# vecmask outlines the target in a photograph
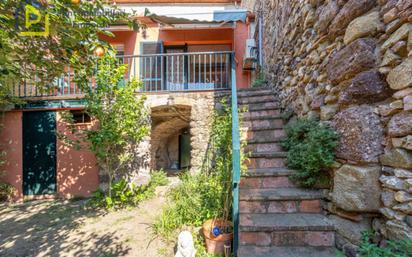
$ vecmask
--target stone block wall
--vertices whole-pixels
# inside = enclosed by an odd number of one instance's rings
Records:
[[[334,126],[341,135],[341,141],[336,153],[340,164],[335,168],[329,203],[327,208],[336,218],[338,226],[338,244],[343,248],[359,243],[360,228],[366,230],[372,227],[377,230],[386,238],[392,239],[407,238],[412,239],[412,0],[247,0],[242,3],[263,18],[264,28],[263,52],[265,61],[264,71],[274,92],[278,94],[284,106],[290,108],[301,117],[315,117]]]

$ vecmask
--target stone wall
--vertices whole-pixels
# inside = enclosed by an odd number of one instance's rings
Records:
[[[151,116],[152,126],[151,135],[140,145],[136,151],[145,158],[139,158],[146,162],[139,166],[139,176],[148,178],[150,170],[154,170],[159,166],[156,163],[156,154],[160,154],[162,146],[166,146],[169,140],[183,129],[189,128],[191,140],[191,172],[198,172],[208,160],[206,154],[207,150],[210,145],[210,131],[212,122],[213,112],[223,98],[229,99],[229,92],[196,92],[178,93],[148,94],[146,104],[151,111]]]
[[[320,118],[324,122],[332,124],[341,135],[341,141],[337,153],[339,164],[334,170],[333,187],[331,188],[330,201],[327,208],[338,225],[338,246],[349,249],[360,241],[360,230],[376,229],[385,237],[390,239],[407,238],[412,239],[412,56],[412,0],[266,0],[244,1],[245,6],[254,6],[253,11],[264,17],[264,42],[265,74],[275,92],[280,96],[283,106],[287,106],[300,116]]]

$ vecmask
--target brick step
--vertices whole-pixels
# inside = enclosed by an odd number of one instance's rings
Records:
[[[280,115],[276,116],[268,115],[266,116],[249,117],[244,117],[244,121],[256,121],[260,120],[258,121],[264,120],[262,121],[271,120],[281,120],[283,123],[282,117]]]
[[[294,174],[295,172],[296,171],[286,168],[266,168],[262,169],[249,169],[247,173],[243,176],[246,177],[262,177],[281,176],[289,176]]]
[[[277,129],[281,129],[285,126],[282,119],[253,119],[247,118],[249,119],[244,119],[241,125],[242,125],[241,129],[254,130],[262,130]]]
[[[322,201],[318,199],[316,200],[296,200],[274,201],[240,201],[240,213],[249,214],[263,214],[268,213],[272,214],[281,213],[318,213],[318,214],[322,213]]]
[[[265,154],[268,154],[264,152],[262,153],[257,153],[255,152],[250,156],[246,164],[249,169],[264,168],[277,168],[286,167],[287,162],[286,158],[282,155],[280,153],[278,157],[274,154],[271,156]],[[261,156],[257,155],[259,154],[263,154]]]
[[[261,152],[276,151],[283,151],[283,149],[279,143],[279,142],[270,143],[266,143],[266,141],[263,143],[258,142],[260,141],[264,141],[258,138],[256,140],[254,139],[252,141],[256,143],[249,144],[245,146],[245,153],[254,152],[260,153]]]
[[[259,142],[264,142],[280,138],[285,138],[286,134],[284,130],[282,129],[269,129],[265,130],[261,129],[259,130],[247,130],[249,131],[242,130],[242,139],[252,140],[256,139],[261,141]]]
[[[289,188],[296,187],[296,185],[290,180],[288,176],[268,176],[264,177],[242,177],[240,183],[240,188],[245,189],[256,189],[275,188]]]
[[[242,110],[245,108],[249,111],[253,111],[271,109],[278,109],[280,108],[280,104],[278,102],[274,102],[270,101],[272,102],[255,103],[241,104],[239,104],[239,109]]]
[[[277,102],[276,97],[273,95],[266,95],[262,96],[258,96],[239,98],[238,100],[238,104],[244,105],[245,104],[264,103],[269,102]]]
[[[274,94],[272,90],[270,89],[260,89],[262,90],[245,91],[240,91],[238,92],[238,96],[239,98],[252,97],[257,96],[272,95]]]
[[[298,188],[289,188],[287,187],[283,188],[270,189],[268,188],[262,189],[240,189],[240,201],[274,201],[297,200],[312,200],[323,199],[326,193],[325,190],[308,189]]]
[[[250,87],[248,88],[242,88],[238,89],[238,91],[239,93],[244,92],[252,92],[264,90],[269,90],[272,88],[268,87]]]
[[[249,156],[249,158],[253,159],[254,158],[265,158],[269,159],[273,158],[277,159],[278,158],[286,158],[287,156],[287,152],[282,152],[274,151],[272,152],[251,152]]]
[[[268,109],[270,110],[265,110],[249,111],[242,114],[243,115],[243,119],[247,119],[253,117],[273,116],[279,116],[280,114],[280,110],[278,109]]]
[[[338,256],[338,251],[333,247],[276,247],[274,246],[270,247],[266,247],[246,246],[244,245],[239,247],[238,256],[241,257],[252,257],[250,256],[257,257],[333,257]]]
[[[334,227],[332,224],[324,215],[320,214],[294,213],[287,214],[240,214],[240,231],[245,232],[274,232],[301,231],[333,231]]]

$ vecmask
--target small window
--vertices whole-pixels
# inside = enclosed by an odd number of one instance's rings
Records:
[[[73,120],[74,124],[78,124],[91,123],[91,117],[86,113],[84,111],[72,110],[71,113],[73,117]]]

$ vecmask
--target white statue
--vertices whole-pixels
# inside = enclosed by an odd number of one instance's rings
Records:
[[[192,235],[189,231],[184,231],[180,233],[178,237],[177,250],[175,257],[195,257],[196,249],[195,251],[194,245],[194,241]]]

